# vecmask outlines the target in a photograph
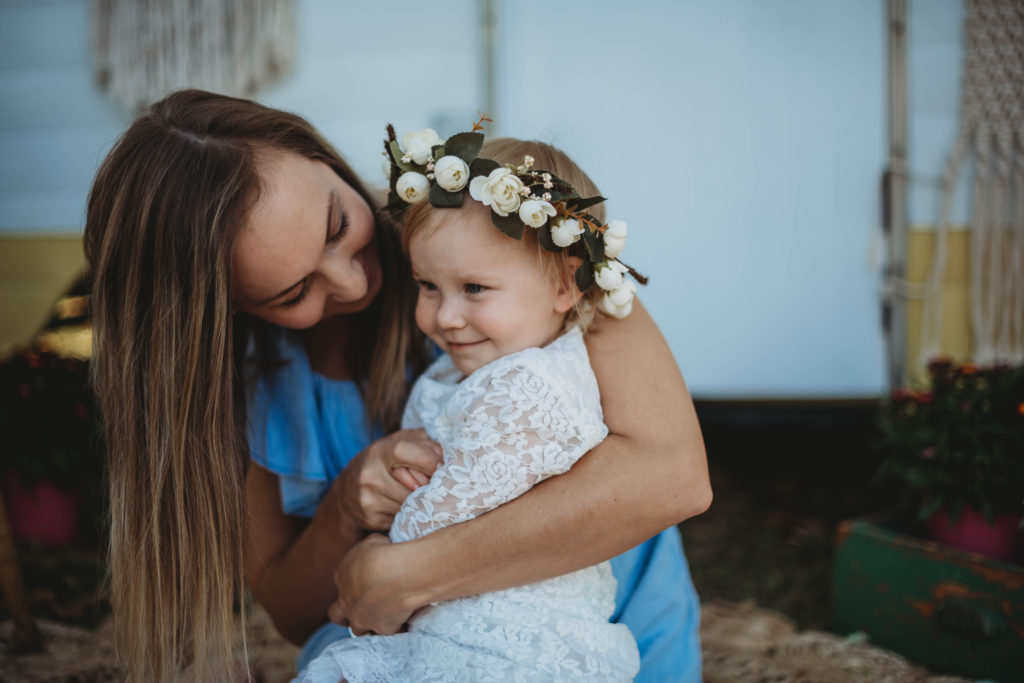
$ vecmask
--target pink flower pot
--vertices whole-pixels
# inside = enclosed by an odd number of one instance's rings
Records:
[[[1019,528],[1021,515],[1003,514],[995,515],[993,519],[994,524],[990,526],[985,515],[969,505],[964,505],[956,522],[950,526],[950,517],[945,509],[941,509],[925,521],[930,538],[942,544],[1005,561],[1015,560],[1021,535]]]
[[[77,491],[61,489],[46,481],[42,481],[31,487],[24,485],[13,471],[6,471],[3,480],[3,497],[13,537],[18,543],[36,543],[45,548],[52,549],[70,544],[77,532],[79,516],[80,496]]]

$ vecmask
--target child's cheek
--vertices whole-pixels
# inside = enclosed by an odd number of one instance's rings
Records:
[[[430,303],[421,293],[418,297],[415,312],[415,316],[416,324],[423,333],[429,336],[433,334],[433,328],[431,321],[433,317],[430,313]]]

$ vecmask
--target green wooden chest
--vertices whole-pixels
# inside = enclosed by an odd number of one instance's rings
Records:
[[[895,531],[887,525],[863,520],[842,522],[839,529],[834,579],[833,628],[838,633],[866,632],[873,643],[899,653],[933,671],[1007,683],[1024,680],[1024,568],[947,547]]]

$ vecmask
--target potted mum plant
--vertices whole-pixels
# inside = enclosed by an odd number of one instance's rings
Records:
[[[885,457],[878,473],[881,482],[900,489],[909,498],[932,540],[1002,560],[1013,560],[1017,555],[1024,508],[1024,365],[998,365],[982,367],[969,363],[958,364],[941,357],[928,365],[929,386],[923,391],[896,390],[882,406],[879,423]]]

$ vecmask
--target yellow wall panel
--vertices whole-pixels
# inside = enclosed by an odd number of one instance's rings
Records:
[[[949,230],[946,236],[946,270],[940,289],[942,320],[939,348],[941,353],[960,361],[968,361],[972,350],[969,301],[970,259],[969,231],[965,229]],[[923,284],[926,280],[930,271],[936,244],[936,234],[934,230],[915,229],[909,233],[907,247],[907,274],[909,282]],[[908,373],[912,380],[920,380],[927,360],[919,355],[922,344],[924,300],[911,298],[907,303],[907,343]]]
[[[0,238],[0,353],[7,353],[15,346],[28,343],[48,318],[54,303],[61,294],[86,267],[80,236],[32,238],[8,237]]]

